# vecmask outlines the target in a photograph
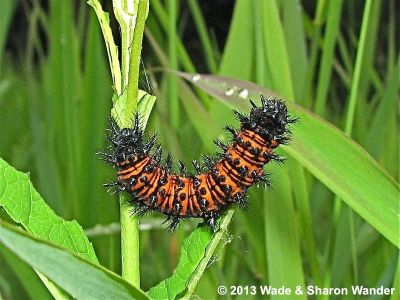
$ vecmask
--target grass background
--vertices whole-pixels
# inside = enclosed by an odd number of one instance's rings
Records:
[[[224,131],[209,132],[206,124],[196,122],[196,115],[201,112],[218,125],[235,124],[229,108],[195,88],[190,101],[178,78],[168,73],[156,71],[158,66],[194,73],[198,72],[217,74],[256,82],[315,112],[344,131],[367,150],[392,177],[399,181],[398,89],[399,85],[398,29],[399,21],[395,14],[398,4],[393,1],[240,1],[229,3],[222,1],[165,1],[151,0],[143,54],[144,61],[158,99],[150,120],[148,132],[157,131],[164,148],[186,161],[198,158],[201,153],[215,151],[211,138],[224,137]],[[85,1],[1,0],[0,8],[0,156],[20,170],[29,171],[35,187],[57,213],[66,219],[75,218],[88,231],[101,264],[120,273],[120,239],[118,230],[118,201],[106,193],[100,184],[114,177],[113,171],[96,158],[94,153],[104,147],[104,132],[111,105],[112,87],[104,45],[96,17]],[[215,298],[218,285],[300,284],[304,281],[310,284],[335,287],[361,284],[371,287],[382,285],[399,287],[398,250],[336,197],[321,183],[290,158],[284,168],[272,167],[274,191],[253,188],[250,193],[250,207],[247,212],[237,211],[223,244],[194,292],[202,298]],[[195,226],[195,222],[188,222],[171,236],[160,225],[162,220],[158,214],[142,219],[141,246],[141,287],[146,290],[171,274],[177,262],[181,243]],[[5,298],[49,297],[35,273],[10,253],[1,251],[0,294]],[[344,156],[340,164],[352,165]],[[194,100],[203,109],[199,111],[192,104]],[[281,234],[291,235],[291,239],[280,239]],[[111,12],[111,4],[104,8]]]

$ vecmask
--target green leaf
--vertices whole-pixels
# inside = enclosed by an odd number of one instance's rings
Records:
[[[399,217],[398,204],[399,186],[369,154],[359,145],[334,126],[300,106],[291,103],[287,103],[290,112],[301,118],[299,124],[293,127],[293,142],[287,147],[282,147],[284,151],[290,154],[333,192],[344,200],[347,204],[391,242],[396,246],[400,248],[399,233]],[[235,80],[235,90],[249,89],[249,95],[260,94],[269,94],[269,91],[260,86],[254,89],[254,84],[243,81]],[[217,81],[220,89],[225,91],[225,86],[232,82],[224,83],[222,77],[218,76],[208,75],[206,81],[201,83],[214,87]],[[240,97],[238,93],[229,94],[223,93],[213,93],[218,97],[233,104],[237,103]],[[209,91],[196,81],[190,81],[206,91]],[[193,78],[193,74],[188,77]]]
[[[207,228],[203,227],[192,232],[190,236],[185,240],[182,246],[179,262],[171,277],[161,282],[149,290],[148,294],[154,299],[173,299],[186,288],[186,281],[195,270],[200,261],[204,255],[204,250],[211,238],[211,231]]]
[[[272,286],[279,286],[284,285],[290,289],[295,290],[297,286],[304,286],[304,277],[300,252],[299,232],[296,227],[297,223],[292,192],[293,190],[292,185],[296,185],[290,179],[288,175],[289,170],[293,168],[294,162],[289,160],[284,169],[277,165],[269,165],[268,169],[273,174],[271,178],[277,178],[281,179],[273,182],[273,187],[272,191],[264,191],[264,219],[266,248],[266,254],[268,261],[268,283]],[[307,295],[292,295],[291,299],[307,299]],[[272,296],[271,299],[279,299],[279,296]],[[290,270],[290,272],[282,272],[282,270]]]
[[[110,25],[108,24],[110,23],[109,18],[109,14],[104,12],[99,1],[95,0],[87,0],[88,5],[92,6],[94,10],[99,21],[105,42],[109,59],[110,68],[113,79],[113,85],[116,89],[117,93],[120,94],[122,86],[121,81],[121,71],[119,62],[118,57],[118,49],[115,44]]]
[[[141,117],[141,125],[145,128],[156,99],[156,96],[148,94],[148,93],[142,90],[138,90],[138,111]],[[114,93],[113,100],[114,105],[111,112],[113,118],[118,124],[120,128],[131,127],[133,121],[133,117],[123,123],[122,117],[124,114],[123,112],[125,108],[127,99],[127,95],[126,90],[122,95],[118,96]]]
[[[138,110],[140,113],[142,118],[141,119],[141,123],[143,127],[146,127],[149,118],[154,105],[156,100],[156,96],[150,94],[142,90],[138,90]]]
[[[148,294],[154,299],[174,299],[186,290],[185,297],[183,297],[188,299],[195,289],[217,246],[228,226],[235,210],[231,209],[226,214],[219,222],[220,225],[218,230],[213,236],[208,226],[203,226],[192,232],[190,236],[186,238],[182,246],[179,262],[171,277],[161,282],[149,290]]]
[[[31,299],[43,299],[41,300],[49,299],[53,299],[51,295],[38,277],[38,276],[33,269],[22,261],[15,255],[5,247],[0,244],[0,262],[4,268],[4,264],[8,265],[13,271],[21,285]],[[3,255],[4,260],[1,259]]]
[[[397,247],[400,247],[399,234],[399,215],[398,204],[399,186],[367,152],[359,145],[334,126],[299,106],[289,106],[300,119],[299,125],[295,127],[291,146],[285,147],[285,151],[289,153],[338,196],[346,202],[349,206]]]
[[[24,261],[31,266],[45,275],[60,287],[66,291],[73,297],[77,299],[149,299],[145,293],[134,287],[117,275],[98,265],[89,262],[76,255],[27,234],[16,227],[4,222],[0,222],[0,242]]]
[[[27,174],[18,171],[0,158],[0,204],[14,221],[21,224],[24,228],[35,236],[44,239],[71,251],[92,262],[98,263],[94,250],[80,226],[75,220],[71,221],[67,221],[56,215],[52,209],[48,206],[37,191],[33,187]]]

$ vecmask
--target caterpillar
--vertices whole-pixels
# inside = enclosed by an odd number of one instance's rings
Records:
[[[164,163],[161,146],[156,143],[156,134],[145,141],[144,132],[141,127],[139,115],[135,113],[133,128],[126,128],[120,129],[112,120],[111,125],[111,133],[108,137],[111,151],[100,153],[103,159],[112,164],[117,170],[118,180],[105,185],[109,187],[117,187],[117,191],[125,191],[132,195],[131,203],[134,207],[134,213],[141,215],[149,211],[157,211],[167,216],[169,230],[173,231],[183,218],[201,218],[214,232],[216,224],[216,220],[231,204],[236,204],[242,207],[247,207],[246,193],[247,189],[254,184],[263,183],[269,187],[268,174],[263,170],[263,166],[272,160],[282,163],[284,158],[274,153],[274,149],[281,144],[287,144],[291,137],[290,125],[296,122],[297,118],[290,116],[283,101],[265,97],[261,95],[261,104],[260,108],[250,99],[251,110],[247,116],[234,109],[234,113],[240,122],[240,129],[236,130],[230,126],[223,127],[232,135],[231,143],[227,146],[218,140],[213,141],[223,152],[213,157],[205,155],[201,165],[194,159],[193,164],[196,174],[189,174],[181,160],[178,164],[180,173],[173,173],[173,161],[170,154],[166,155]]]

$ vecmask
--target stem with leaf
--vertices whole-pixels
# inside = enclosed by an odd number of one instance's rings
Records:
[[[148,13],[149,7],[149,0],[113,0],[113,5],[114,13],[119,24],[121,32],[121,61],[122,71],[118,59],[118,51],[113,39],[109,23],[108,15],[102,10],[101,5],[98,0],[89,0],[87,3],[93,7],[100,23],[107,49],[114,86],[116,93],[112,115],[120,128],[131,127],[133,119],[132,117],[137,110],[139,71],[142,43],[144,28]],[[140,286],[139,257],[139,221],[134,215],[133,217],[126,196],[120,194],[121,243],[122,277],[131,283],[136,286]]]

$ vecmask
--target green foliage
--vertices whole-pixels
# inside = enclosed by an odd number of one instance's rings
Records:
[[[197,266],[203,257],[204,255],[204,250],[207,246],[212,236],[210,232],[207,228],[202,228],[194,231],[185,241],[182,246],[179,263],[171,277],[161,282],[157,285],[149,290],[149,295],[154,299],[174,299],[176,296],[184,291],[186,287],[186,283],[191,274],[195,271]]]
[[[25,229],[34,235],[71,251],[94,263],[98,263],[94,250],[87,238],[82,229],[76,221],[66,221],[59,217],[54,212],[45,202],[37,191],[33,188],[28,175],[17,171],[0,158],[0,205],[14,222],[21,224]]]
[[[399,234],[399,171],[398,98],[400,65],[397,40],[396,1],[253,1],[239,0],[235,2],[228,32],[222,33],[209,27],[210,18],[202,11],[203,1],[169,1],[151,0],[142,56],[151,80],[157,77],[157,85],[153,84],[158,103],[152,108],[156,98],[137,90],[141,38],[134,36],[135,12],[129,11],[128,0],[113,0],[116,16],[111,13],[112,7],[93,0],[72,5],[73,1],[50,0],[47,9],[39,1],[23,1],[28,23],[26,43],[20,43],[16,54],[9,51],[16,28],[14,16],[17,1],[0,1],[0,156],[17,169],[31,172],[29,177],[0,160],[0,216],[4,221],[20,223],[30,234],[25,233],[3,222],[0,231],[0,257],[8,262],[0,271],[0,296],[7,298],[28,297],[50,297],[43,289],[43,283],[55,298],[104,298],[143,297],[147,296],[110,271],[121,273],[120,233],[112,229],[119,220],[117,201],[106,194],[100,184],[114,179],[115,173],[95,158],[95,152],[104,148],[104,130],[114,101],[113,116],[123,117],[121,124],[128,124],[136,107],[148,121],[147,132],[157,131],[164,148],[186,161],[197,159],[201,153],[215,151],[211,139],[227,139],[220,126],[226,124],[237,125],[230,108],[248,111],[247,97],[257,101],[260,93],[284,97],[291,113],[301,118],[293,130],[293,143],[279,149],[289,157],[285,166],[267,165],[266,170],[272,171],[273,191],[251,188],[249,195],[250,208],[245,212],[230,210],[220,223],[220,230],[214,234],[190,221],[170,235],[160,228],[159,215],[145,216],[141,221],[140,245],[140,287],[155,299],[198,296],[205,299],[217,298],[218,285],[267,285],[291,287],[312,284],[328,287],[347,287],[354,285],[395,287],[397,291],[390,299],[398,299],[400,287],[398,262]],[[139,247],[136,221],[132,222],[128,207],[123,212],[122,227],[133,248]],[[122,252],[134,265],[122,272],[125,279],[138,283],[138,278],[127,278],[138,270],[138,251],[132,254],[124,244]],[[115,44],[117,30],[110,30],[109,24],[120,25],[122,41],[119,49]],[[76,219],[88,233],[98,231],[87,238],[79,225],[67,219]],[[194,25],[190,38],[185,34]],[[214,74],[198,76],[197,72]],[[98,261],[105,267],[91,264]]]
[[[17,254],[20,258],[37,271],[45,275],[70,295],[77,299],[103,299],[107,298],[112,299],[148,299],[145,293],[130,285],[119,276],[96,264],[93,264],[69,252],[54,246],[42,240],[37,239],[23,232],[17,228],[2,222],[0,225],[0,240],[3,245]]]

